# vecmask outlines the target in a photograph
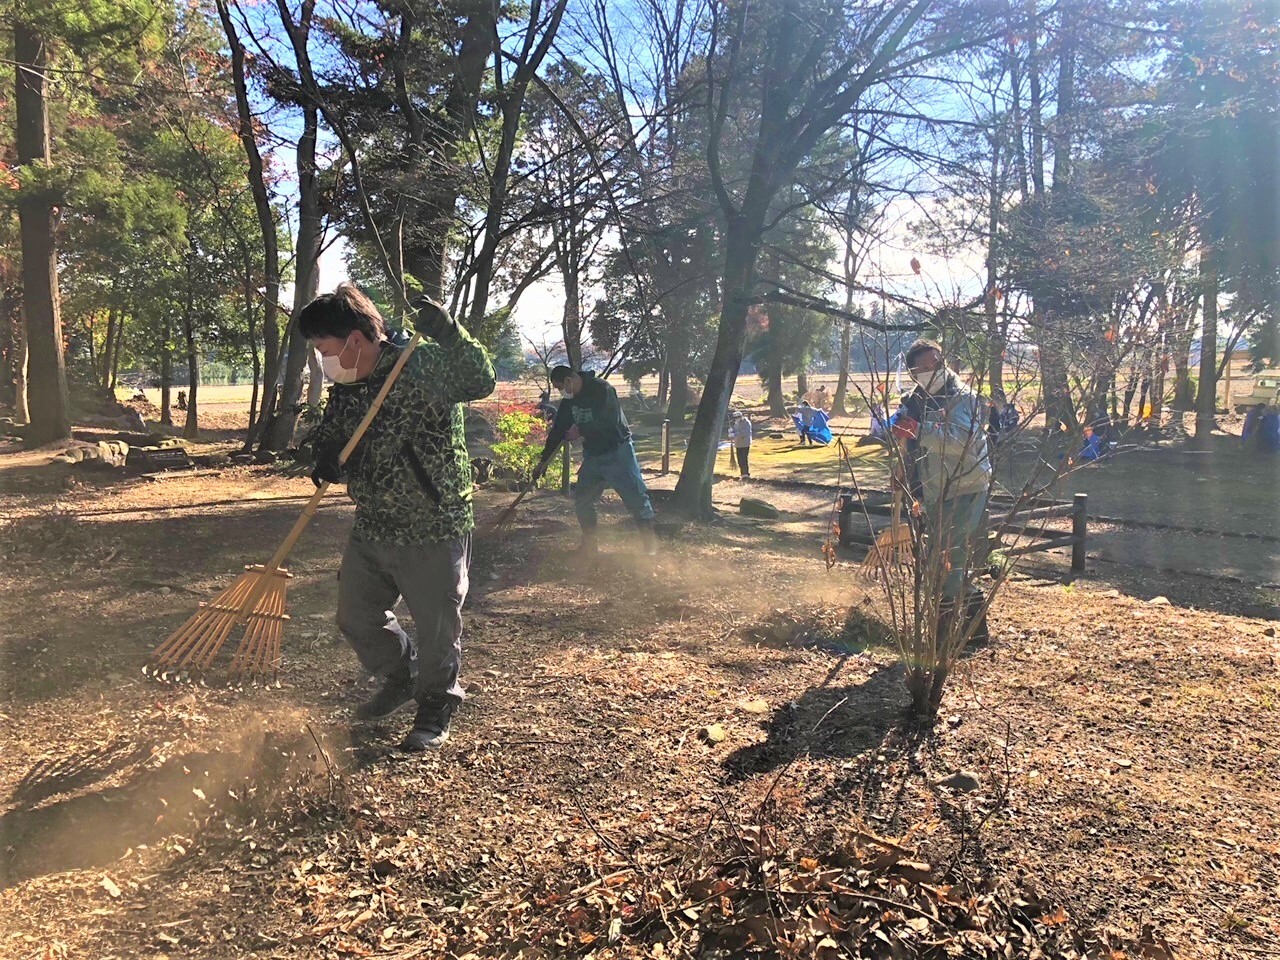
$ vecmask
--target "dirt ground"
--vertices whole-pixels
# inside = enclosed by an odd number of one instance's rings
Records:
[[[816,549],[828,522],[817,495],[776,491],[785,516],[773,523],[733,515],[743,484],[717,484],[723,524],[683,528],[650,560],[611,500],[605,554],[586,570],[564,558],[577,537],[569,502],[552,492],[531,497],[512,531],[478,533],[465,640],[466,703],[441,754],[407,759],[392,749],[409,719],[353,725],[349,708],[371,690],[332,625],[336,568],[353,510],[338,494],[321,510],[292,561],[285,672],[269,687],[165,686],[141,675],[149,650],[249,562],[262,562],[286,532],[311,484],[266,467],[227,467],[219,475],[148,482],[42,465],[38,456],[0,455],[4,516],[0,656],[0,958],[707,956],[687,939],[745,906],[730,882],[750,854],[764,859],[751,877],[795,899],[793,870],[816,877],[833,862],[831,831],[854,831],[891,859],[876,934],[893,922],[922,944],[942,903],[1016,904],[1046,957],[1075,955],[1049,946],[1057,932],[1132,945],[1109,956],[1240,958],[1273,955],[1280,938],[1280,649],[1274,622],[1235,615],[1231,585],[1206,586],[1102,564],[1068,586],[1051,559],[1007,587],[992,612],[993,642],[965,660],[931,732],[906,726],[901,671],[866,612],[875,602],[846,559],[827,572]],[[837,943],[850,930],[810,904],[805,920]],[[712,858],[717,866],[703,899],[690,865]],[[992,933],[989,955],[969,940],[948,942],[964,956],[1004,955]],[[482,492],[480,513],[491,517],[512,495]],[[816,938],[796,956],[842,956]],[[930,911],[898,903],[914,890]]]

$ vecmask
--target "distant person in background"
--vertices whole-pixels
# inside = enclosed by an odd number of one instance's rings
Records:
[[[740,479],[750,479],[749,457],[752,440],[752,423],[748,417],[738,410],[731,410],[730,415],[729,431],[737,464],[740,470]]]
[[[1259,403],[1248,409],[1246,413],[1242,429],[1241,438],[1242,445],[1246,450],[1255,451],[1260,447],[1260,429],[1263,415],[1266,409],[1265,404]]]
[[[549,422],[555,419],[557,411],[557,406],[550,401],[550,390],[543,390],[538,405],[538,411],[545,420]]]
[[[1083,440],[1079,458],[1085,462],[1092,462],[1098,460],[1105,455],[1106,451],[1102,438],[1095,432],[1091,426],[1084,426],[1083,431]]]
[[[179,411],[187,411],[187,396],[185,391],[179,390],[177,394],[176,406]]]
[[[1008,401],[1002,391],[997,390],[993,392],[988,419],[988,436],[992,446],[997,446],[1011,437],[1017,430],[1020,425],[1020,418],[1017,408],[1013,403]]]
[[[870,438],[880,438],[886,436],[888,432],[888,417],[884,406],[880,403],[873,401],[870,406]]]
[[[649,403],[643,394],[639,380],[629,381],[630,387],[629,402],[639,410],[649,410]]]
[[[1280,454],[1280,408],[1274,407],[1267,407],[1262,415],[1259,428],[1260,442],[1260,449],[1264,453],[1273,455]]]
[[[813,394],[813,406],[818,409],[824,411],[830,409],[830,397],[825,384],[819,386]]]
[[[807,401],[802,400],[793,416],[793,421],[796,426],[802,446],[824,444],[831,443],[832,435],[829,426],[829,419],[825,412],[814,407]]]

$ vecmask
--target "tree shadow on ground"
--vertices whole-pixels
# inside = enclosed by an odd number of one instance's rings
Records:
[[[878,667],[868,676],[857,681],[832,685],[847,663],[857,657],[852,653],[843,653],[833,664],[826,678],[796,699],[781,705],[766,723],[767,738],[764,742],[744,747],[727,756],[723,764],[731,782],[776,771],[802,756],[830,759],[849,759],[877,753],[892,733],[909,730],[904,710],[905,692],[902,667],[898,665]]]

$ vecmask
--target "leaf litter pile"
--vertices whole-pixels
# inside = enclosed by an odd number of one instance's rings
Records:
[[[66,690],[38,697],[14,687],[0,723],[0,840],[0,957],[598,958],[681,957],[1086,958],[1253,957],[1280,938],[1275,745],[1280,741],[1275,631],[1261,623],[1089,592],[1092,620],[1082,625],[1077,594],[1055,585],[1013,585],[993,613],[994,643],[965,662],[931,732],[904,725],[902,676],[844,566],[825,577],[794,555],[745,546],[733,531],[693,532],[653,562],[634,557],[624,531],[591,571],[567,567],[555,546],[573,526],[561,502],[547,497],[497,551],[480,546],[467,608],[466,704],[446,751],[408,759],[391,750],[409,718],[352,726],[349,708],[371,690],[332,633],[332,571],[348,518],[323,513],[301,557],[282,689],[160,688],[136,675],[154,637],[132,635],[114,607],[137,599],[106,571],[85,569],[79,593],[102,614],[89,625],[54,606],[47,622],[27,628],[7,605],[0,614],[60,657]],[[123,545],[161,570],[182,561],[181,537],[141,549]],[[190,537],[228,536],[232,523],[217,516],[188,522]],[[152,602],[172,620],[187,614],[192,598],[173,595]],[[105,649],[126,678],[101,676]],[[37,564],[17,585],[50,582]]]

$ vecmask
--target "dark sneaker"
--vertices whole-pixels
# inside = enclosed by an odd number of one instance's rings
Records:
[[[985,607],[986,598],[982,593],[978,592],[966,597],[966,630],[970,631],[969,644],[976,647],[989,643],[990,638]]]
[[[357,720],[368,721],[381,720],[393,715],[414,702],[414,682],[408,668],[401,667],[388,677],[377,693],[355,709],[355,716]]]
[[[452,717],[457,708],[458,702],[448,697],[440,697],[426,701],[419,705],[413,728],[401,744],[401,749],[407,752],[422,752],[440,749],[449,738],[449,728]]]

